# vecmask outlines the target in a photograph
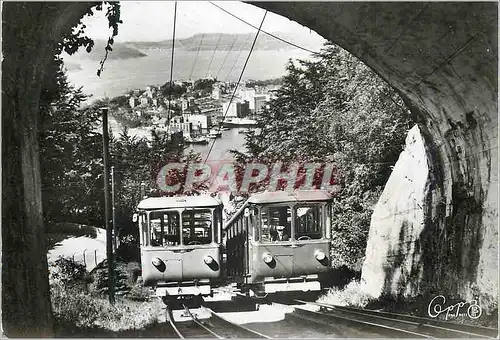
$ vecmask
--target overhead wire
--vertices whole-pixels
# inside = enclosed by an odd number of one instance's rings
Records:
[[[169,88],[168,107],[168,111],[167,116],[169,120],[170,118],[171,100],[173,84],[173,73],[174,61],[175,41],[176,23],[177,5],[177,1],[175,1],[174,6],[174,11],[173,32],[172,47],[171,60],[170,79]]]
[[[242,45],[240,51],[237,56],[232,66],[226,76],[225,81],[226,82],[228,81],[229,77],[238,61],[248,40],[250,36],[251,35],[247,35],[245,40]]]
[[[220,72],[221,72],[224,65],[230,52],[231,52],[234,45],[238,39],[239,36],[237,34],[236,36],[227,52],[219,70],[217,73],[216,79],[217,77],[218,79]]]
[[[205,74],[205,78],[207,77],[211,67],[215,54],[219,45],[220,40],[222,35],[222,33],[220,33],[217,41],[216,46],[212,54],[212,56],[210,62],[208,66],[208,68]]]
[[[198,46],[198,47],[195,59],[193,65],[193,66],[190,73],[189,80],[193,79],[192,78],[193,73],[195,69],[196,64],[199,54],[203,41],[204,33],[202,33],[199,45]]]
[[[316,52],[309,49],[296,44],[279,37],[271,33],[267,32],[263,30],[260,30],[261,32],[266,34],[274,38],[287,44],[308,52],[313,54],[317,54],[320,52]],[[224,12],[235,18],[248,25],[256,29],[258,29],[257,27],[248,22],[234,14],[219,6],[211,1],[209,1],[209,3],[218,8]]]
[[[234,98],[239,85],[249,60],[254,48],[262,26],[264,22],[267,15],[268,11],[266,10],[255,37],[250,50],[247,57],[244,65],[241,72],[237,83],[233,91],[232,95],[225,112],[222,118],[222,122],[225,120],[227,114]],[[215,144],[216,140],[214,139],[209,150],[205,159],[204,164],[206,163]],[[222,125],[222,123],[219,127],[219,132]]]

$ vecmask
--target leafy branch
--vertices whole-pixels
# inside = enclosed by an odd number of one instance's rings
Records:
[[[104,65],[108,57],[108,53],[112,50],[112,46],[114,42],[114,38],[118,35],[118,25],[124,22],[120,19],[121,13],[120,3],[115,1],[106,1],[104,2],[96,2],[92,4],[82,18],[86,16],[94,16],[94,10],[101,11],[104,5],[107,9],[106,16],[108,20],[109,28],[112,28],[112,33],[107,42],[105,49],[105,54],[101,61],[96,75],[100,76],[104,68]],[[59,55],[63,51],[70,55],[76,53],[81,46],[85,47],[87,53],[90,53],[95,45],[93,39],[85,35],[86,26],[82,22],[81,18],[77,25],[71,29],[68,30],[56,47],[56,55]]]
[[[105,48],[105,55],[100,62],[100,66],[96,73],[100,78],[100,76],[104,68],[105,61],[107,60],[108,54],[112,50],[112,46],[114,42],[114,37],[118,36],[118,24],[122,24],[124,22],[120,18],[121,13],[120,10],[120,2],[107,2],[108,6],[106,16],[108,19],[109,26],[113,31],[111,37],[108,38],[107,44]]]

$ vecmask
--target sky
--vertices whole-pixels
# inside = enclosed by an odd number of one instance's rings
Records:
[[[114,40],[118,42],[133,41],[157,41],[171,39],[173,31],[174,1],[121,1],[121,17],[123,24],[119,25],[119,34]],[[197,33],[246,33],[255,32],[255,29],[232,17],[207,1],[177,1],[176,38],[180,39],[189,37]],[[268,32],[281,32],[294,33],[302,35],[309,34],[314,38],[320,38],[315,32],[287,18],[268,12],[265,20],[262,29]],[[265,10],[245,3],[233,1],[214,1],[214,3],[235,15],[258,27],[264,15]],[[106,39],[110,36],[110,32],[104,11],[95,11],[94,16],[84,18],[83,23],[87,26],[85,31],[91,39]]]

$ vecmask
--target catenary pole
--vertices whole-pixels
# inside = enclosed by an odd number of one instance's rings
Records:
[[[103,124],[103,155],[104,177],[104,184],[105,212],[104,212],[106,232],[107,232],[106,245],[107,254],[108,272],[108,286],[109,300],[112,305],[115,301],[114,290],[114,281],[113,260],[112,227],[110,224],[110,208],[109,177],[109,147],[108,124],[108,107],[101,108]]]
[[[116,223],[115,199],[115,193],[116,195],[115,187],[115,183],[114,166],[111,166],[111,191],[112,203],[111,201],[112,207],[112,220],[113,240],[113,250],[116,254],[117,246]]]

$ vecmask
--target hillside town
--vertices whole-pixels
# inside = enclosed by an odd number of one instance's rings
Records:
[[[220,137],[221,131],[233,127],[251,127],[256,125],[256,117],[269,107],[269,102],[274,96],[275,91],[279,88],[279,84],[268,84],[273,82],[260,82],[250,81],[238,85],[231,82],[221,82],[212,76],[194,81],[175,81],[159,86],[149,86],[144,89],[135,89],[122,96],[116,97],[110,100],[113,116],[126,126],[133,127],[140,126],[147,129],[154,129],[161,133],[165,133],[171,136],[175,134],[181,134],[185,143],[202,144],[207,144],[209,140]]]

